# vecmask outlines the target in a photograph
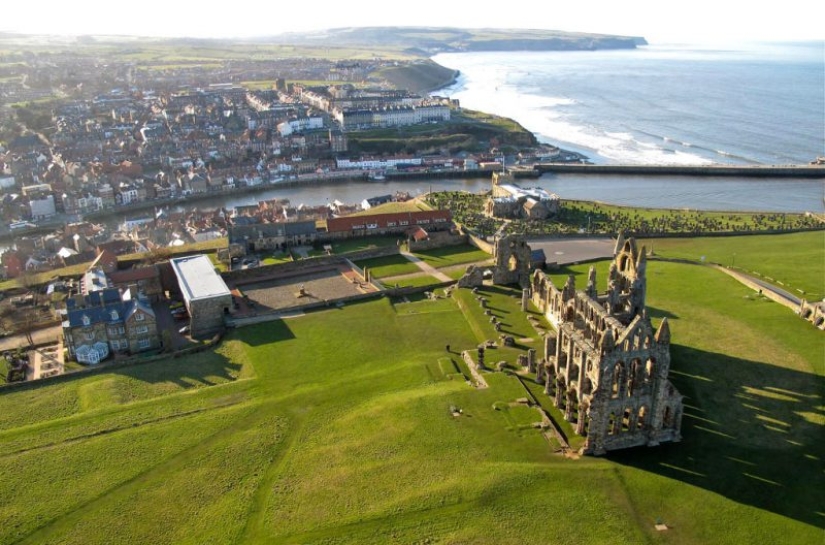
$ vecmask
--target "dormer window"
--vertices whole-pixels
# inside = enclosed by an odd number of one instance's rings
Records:
[[[89,316],[84,314],[82,317],[82,322],[84,326],[88,326],[91,325],[91,320]]]
[[[145,315],[139,312],[137,313],[135,313],[135,320],[138,321],[142,321],[145,319]]]
[[[112,310],[110,313],[111,319],[112,321],[116,321],[119,319],[119,315],[117,311],[118,310]]]

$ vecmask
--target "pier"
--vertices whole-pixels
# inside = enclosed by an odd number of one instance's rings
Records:
[[[825,165],[793,165],[781,166],[759,165],[604,165],[557,163],[542,163],[534,165],[534,169],[540,173],[614,174],[631,175],[673,175],[696,176],[729,176],[763,178],[825,178]]]

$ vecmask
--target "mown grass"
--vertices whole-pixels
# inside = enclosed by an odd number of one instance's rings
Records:
[[[440,268],[469,263],[491,260],[491,255],[471,245],[459,245],[437,248],[430,250],[417,251],[413,254],[436,268]]]
[[[418,272],[420,270],[416,264],[410,261],[401,254],[394,255],[355,261],[354,263],[363,269],[367,268],[375,278],[382,278]]]
[[[399,287],[420,287],[433,285],[442,283],[442,281],[431,275],[423,273],[418,275],[403,277],[405,278],[396,279],[385,282],[385,286],[390,287],[395,287],[396,285]]]
[[[753,274],[780,286],[802,298],[810,300],[819,300],[825,297],[825,230],[781,235],[756,235],[752,236],[648,239],[640,241],[658,256],[696,261],[714,262]]]
[[[223,342],[212,365],[201,370],[195,361],[176,369],[172,360],[123,370],[0,395],[0,413],[14,421],[0,432],[0,467],[4,472],[0,517],[0,542],[43,543],[629,543],[822,543],[825,480],[823,473],[823,335],[784,307],[765,301],[713,268],[654,261],[649,263],[648,303],[655,323],[668,316],[673,336],[671,377],[685,398],[683,443],[577,460],[561,457],[532,424],[539,414],[512,402],[527,395],[523,385],[509,374],[483,371],[490,388],[474,389],[454,369],[470,374],[459,353],[498,335],[471,291],[459,290],[450,298],[401,302],[386,298],[236,330]],[[522,347],[535,346],[541,356],[540,340],[520,309],[520,291],[496,287],[478,290]],[[519,350],[490,349],[486,362],[515,361]],[[15,423],[34,401],[32,391],[44,405],[35,418]],[[559,271],[560,280],[573,271],[583,281],[587,266]],[[524,382],[547,408],[538,384]],[[652,528],[658,520],[671,526],[662,534]],[[603,280],[606,263],[596,265]]]

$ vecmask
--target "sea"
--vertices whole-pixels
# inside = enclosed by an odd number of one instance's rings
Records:
[[[676,44],[649,45],[630,50],[527,52],[442,53],[431,57],[435,62],[461,72],[455,83],[432,94],[457,99],[463,107],[512,118],[537,136],[540,141],[581,153],[597,164],[752,165],[800,165],[825,155],[825,41],[786,43],[761,43],[732,46]],[[542,187],[566,199],[603,201],[614,204],[678,209],[824,213],[825,179],[807,179],[614,175],[546,174],[537,180],[523,180],[523,184]],[[294,204],[318,205],[337,200],[348,203],[361,202],[364,198],[404,191],[417,195],[428,191],[457,190],[476,192],[490,188],[490,179],[453,179],[339,183],[276,189],[198,204],[196,206],[252,204],[266,198],[287,198]]]
[[[593,163],[701,165],[706,164],[767,165],[805,164],[825,154],[825,41],[786,43],[760,43],[725,47],[678,44],[641,46],[631,50],[528,52],[443,53],[432,57],[438,64],[461,71],[457,82],[436,93],[460,100],[461,106],[513,118],[542,141],[585,154]]]

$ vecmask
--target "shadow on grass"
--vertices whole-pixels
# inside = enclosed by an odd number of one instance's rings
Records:
[[[243,327],[242,341],[252,347],[267,345],[280,341],[294,339],[294,334],[284,319],[277,319],[270,321]]]
[[[823,472],[825,457],[825,410],[823,406],[824,378],[819,376],[673,344],[671,380],[685,397],[681,443],[664,445],[653,449],[632,449],[611,454],[610,458],[619,463],[642,469],[712,491],[734,501],[798,520],[821,528],[825,526],[825,476]]]
[[[167,359],[131,366],[113,369],[112,373],[148,383],[155,383],[170,382],[176,384],[183,389],[201,386],[209,386],[237,380],[243,365],[231,361],[221,354],[211,351],[175,358],[171,356]]]
[[[670,320],[679,318],[677,317],[679,316],[668,311],[649,306],[646,307],[648,315],[652,318],[658,319],[667,318]]]

